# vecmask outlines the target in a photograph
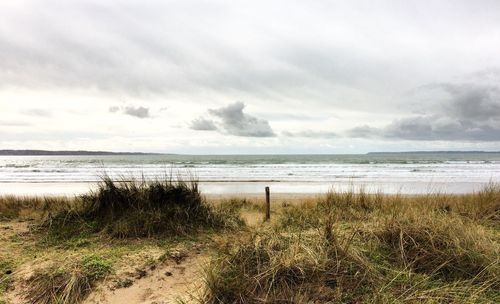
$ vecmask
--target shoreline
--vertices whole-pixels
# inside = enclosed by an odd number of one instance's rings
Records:
[[[307,182],[299,181],[295,182],[285,181],[263,181],[243,182],[239,181],[225,182],[199,182],[200,191],[205,195],[230,197],[233,196],[258,196],[263,195],[265,187],[270,187],[273,194],[277,194],[289,196],[308,196],[327,193],[331,189],[342,191],[352,190],[357,191],[361,189],[368,193],[374,193],[381,192],[387,194],[408,194],[413,195],[434,193],[451,194],[465,194],[477,192],[494,180],[487,182],[414,182],[410,181],[400,182],[385,182],[377,181],[369,182],[341,181],[333,183],[329,182]],[[13,182],[6,183],[0,182],[0,195],[29,196],[72,196],[82,194],[96,188],[98,182],[27,182],[25,183]]]

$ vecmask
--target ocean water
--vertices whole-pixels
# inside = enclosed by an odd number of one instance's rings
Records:
[[[114,179],[124,179],[139,178],[154,179],[167,177],[199,180],[203,191],[207,193],[260,193],[265,185],[270,185],[275,192],[288,193],[311,193],[324,192],[333,187],[340,189],[362,187],[369,191],[412,193],[439,192],[460,193],[476,191],[489,182],[500,182],[500,153],[377,153],[361,155],[213,155],[209,156],[197,155],[148,155],[106,156],[0,156],[0,194],[67,194],[83,192],[100,180],[103,175],[107,175]]]

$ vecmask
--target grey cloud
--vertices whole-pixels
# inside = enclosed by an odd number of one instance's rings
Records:
[[[301,121],[316,121],[325,120],[331,118],[339,118],[339,116],[335,114],[331,113],[324,113],[313,115],[305,113],[308,110],[305,108],[303,109],[297,109],[296,112],[298,113],[285,113],[281,112],[273,113],[266,113],[267,117],[272,119],[274,121],[288,121],[292,120]]]
[[[276,135],[266,120],[257,118],[243,112],[245,105],[241,102],[237,102],[218,109],[210,109],[208,113],[220,119],[222,127],[228,134],[239,136],[256,137],[273,137]]]
[[[117,106],[113,106],[109,108],[109,112],[111,113],[115,113],[119,111],[120,109],[121,108]]]
[[[127,107],[124,109],[124,113],[128,115],[133,116],[139,118],[146,118],[150,117],[149,108],[146,108],[141,106],[139,107]]]
[[[487,85],[446,83],[428,86],[428,88],[444,90],[449,94],[449,99],[445,101],[440,110],[433,114],[413,116],[395,120],[387,126],[380,128],[371,127],[366,125],[347,130],[347,135],[353,137],[363,137],[368,138],[372,137],[413,140],[484,141],[500,141],[500,91],[498,87]]]
[[[415,140],[449,140],[453,141],[457,140],[478,141],[500,141],[500,123],[492,124],[475,122],[467,120],[463,120],[442,116],[417,116],[419,117],[406,118],[395,121],[382,130],[381,135],[387,138],[393,138]]]
[[[323,131],[303,130],[305,131],[293,132],[285,131],[281,134],[287,137],[295,137],[314,138],[334,138],[338,136],[335,132],[327,131]]]
[[[488,135],[487,128],[483,128],[473,125],[464,125],[462,121],[450,120],[449,118],[437,116],[414,116],[396,120],[384,127],[379,128],[368,126],[360,126],[347,131],[347,135],[351,137],[364,138],[375,138],[398,139],[423,141],[446,140],[485,140],[487,137],[490,140],[495,140],[495,136]]]
[[[217,130],[217,128],[214,122],[214,121],[208,119],[202,118],[198,118],[194,120],[193,120],[190,125],[190,128],[194,130],[211,131]]]
[[[347,136],[352,137],[362,138],[375,137],[380,135],[379,133],[379,129],[366,125],[362,125],[364,126],[359,126],[351,129],[345,132]]]
[[[209,109],[208,114],[215,118],[213,120],[202,117],[197,118],[191,122],[190,128],[196,130],[217,130],[222,133],[238,136],[249,137],[272,137],[276,136],[269,123],[267,120],[257,118],[243,112],[245,104],[241,102],[236,102],[217,109]],[[220,128],[216,127],[220,124]]]
[[[150,109],[142,106],[135,107],[133,106],[120,107],[116,106],[111,106],[108,111],[111,113],[115,113],[120,112],[126,115],[132,116],[143,119],[144,118],[150,118]]]
[[[500,118],[500,91],[498,87],[481,85],[467,84],[460,85],[446,84],[441,86],[444,89],[450,94],[452,99],[447,108],[457,116],[463,119],[481,120],[493,118]]]

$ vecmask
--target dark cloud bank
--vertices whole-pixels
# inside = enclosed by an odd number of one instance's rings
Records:
[[[440,90],[447,93],[449,97],[447,101],[442,104],[437,113],[407,117],[395,120],[384,128],[377,128],[366,125],[349,130],[347,135],[352,137],[373,138],[386,138],[412,140],[477,141],[500,141],[500,90],[498,86],[486,84],[457,84],[445,83],[427,86],[426,89]]]
[[[190,127],[192,130],[211,130],[209,131],[217,130],[222,133],[226,133],[231,135],[247,137],[274,137],[276,135],[269,124],[267,120],[257,118],[243,112],[245,104],[241,102],[235,102],[225,107],[214,109],[209,109],[208,113],[213,119],[201,117],[192,121]]]
[[[419,141],[500,141],[500,87],[496,85],[485,82],[480,84],[476,83],[442,83],[429,85],[422,88],[424,90],[432,90],[436,93],[445,93],[447,97],[443,100],[436,100],[434,108],[426,113],[396,119],[384,127],[375,127],[368,125],[364,125],[339,133],[327,130],[321,131],[306,130],[294,132],[286,131],[281,132],[281,135],[286,137],[321,138],[329,139],[341,136],[359,138],[368,138],[410,140]],[[254,117],[243,112],[245,105],[239,101],[224,107],[207,111],[212,118],[201,117],[192,121],[190,128],[196,130],[217,130],[222,133],[239,136],[260,137],[271,137],[276,135],[270,126],[268,121]]]

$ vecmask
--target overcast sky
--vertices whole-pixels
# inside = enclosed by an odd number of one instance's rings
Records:
[[[34,0],[0,1],[0,149],[73,149],[186,153],[360,153],[372,151],[442,150],[500,150],[500,0],[304,1],[203,1],[180,0],[176,1]]]

